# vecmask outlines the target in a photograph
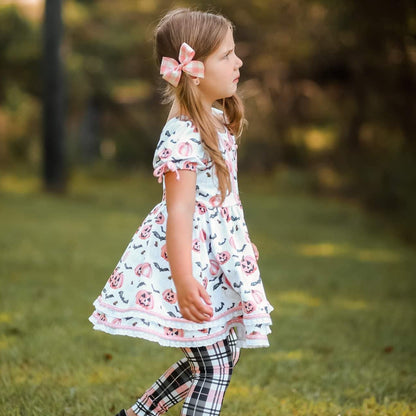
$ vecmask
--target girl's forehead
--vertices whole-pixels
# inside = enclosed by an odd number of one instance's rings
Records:
[[[233,32],[230,27],[228,29],[224,38],[220,44],[217,50],[219,52],[224,52],[234,48],[235,44],[234,43],[234,39]]]

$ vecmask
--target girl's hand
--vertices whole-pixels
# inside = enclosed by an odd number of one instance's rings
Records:
[[[256,261],[260,260],[259,259],[259,252],[256,245],[254,243],[250,243],[252,244],[252,246],[255,256]]]
[[[181,313],[184,318],[194,322],[201,323],[205,321],[209,321],[213,315],[213,310],[211,306],[210,296],[202,285],[198,281],[192,278],[177,284],[175,282],[179,307]]]

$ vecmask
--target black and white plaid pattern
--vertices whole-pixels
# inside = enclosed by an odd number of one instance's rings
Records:
[[[169,408],[186,398],[182,413],[182,415],[203,416],[207,415],[212,416],[219,414],[225,391],[229,383],[233,368],[239,359],[239,349],[236,345],[237,338],[233,329],[227,339],[216,344],[207,347],[189,348],[183,349],[186,357],[172,365],[144,394],[135,404],[132,409],[137,415],[158,416],[166,413]]]

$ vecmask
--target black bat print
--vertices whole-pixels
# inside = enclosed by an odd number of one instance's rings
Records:
[[[261,278],[260,278],[256,281],[251,283],[251,286],[255,286],[261,282]]]
[[[157,231],[153,231],[153,235],[157,238],[162,241],[166,240],[166,238],[165,237],[160,235]]]
[[[155,262],[153,263],[154,265],[159,271],[164,272],[169,270],[169,268],[164,268],[160,267],[158,263]]]
[[[235,304],[236,303],[232,303],[232,305],[226,309],[229,310],[233,308],[234,308]]]
[[[213,234],[215,235],[210,235],[209,237],[210,239],[214,239],[217,238],[217,234]]]
[[[240,288],[243,284],[243,282],[242,282],[237,283],[239,284],[235,283],[232,285],[236,288]]]
[[[129,267],[126,262],[125,264],[124,262],[124,266],[126,270],[130,270],[134,268],[133,267]]]
[[[141,243],[140,245],[133,245],[133,249],[138,249],[143,247]]]
[[[210,218],[214,218],[218,215],[218,211],[214,212],[216,213],[210,215]]]
[[[197,194],[203,197],[207,197],[210,195],[208,193],[204,193],[200,192]]]
[[[220,245],[224,245],[226,243],[227,239],[225,237],[223,241],[218,243]]]
[[[159,293],[160,295],[160,291],[156,290],[153,285],[154,284],[151,285],[153,290],[155,293]]]
[[[176,316],[173,312],[169,311],[168,312],[167,311],[168,315],[175,318]]]
[[[105,295],[105,299],[109,299],[114,297],[114,295],[112,294],[110,295]]]
[[[240,217],[231,216],[232,221],[236,221],[240,219]]]
[[[123,295],[124,295],[124,291],[119,291],[119,295],[122,302],[126,304],[128,303],[128,300],[125,299]]]
[[[222,301],[220,307],[216,308],[215,307],[215,312],[218,312],[222,310],[224,306],[224,304]]]
[[[169,137],[171,136],[170,132],[167,130],[165,133],[166,136]]]
[[[198,144],[202,144],[201,143],[198,139],[194,138],[191,138],[190,141],[192,141]]]
[[[137,286],[137,288],[139,288],[144,285],[145,285],[145,282],[140,282]]]
[[[237,252],[241,252],[244,251],[244,250],[246,246],[246,244],[244,244],[242,248],[238,250],[237,251]]]

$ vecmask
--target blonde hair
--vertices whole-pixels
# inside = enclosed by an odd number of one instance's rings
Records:
[[[163,56],[178,59],[180,47],[184,41],[195,50],[194,60],[203,61],[219,47],[229,28],[233,29],[232,23],[223,16],[211,13],[181,8],[169,12],[160,21],[155,32],[155,49],[158,65],[160,65]],[[183,72],[178,86],[174,87],[167,82],[164,91],[164,103],[171,103],[176,98],[180,106],[181,114],[189,116],[198,130],[204,147],[215,166],[222,202],[227,193],[231,191],[230,174],[218,146],[218,133],[216,129],[214,115],[203,107],[198,95],[197,87],[190,77]],[[241,99],[235,94],[230,97],[222,99],[219,103],[223,107],[224,123],[229,130],[238,138],[241,134],[244,122],[244,109]]]

